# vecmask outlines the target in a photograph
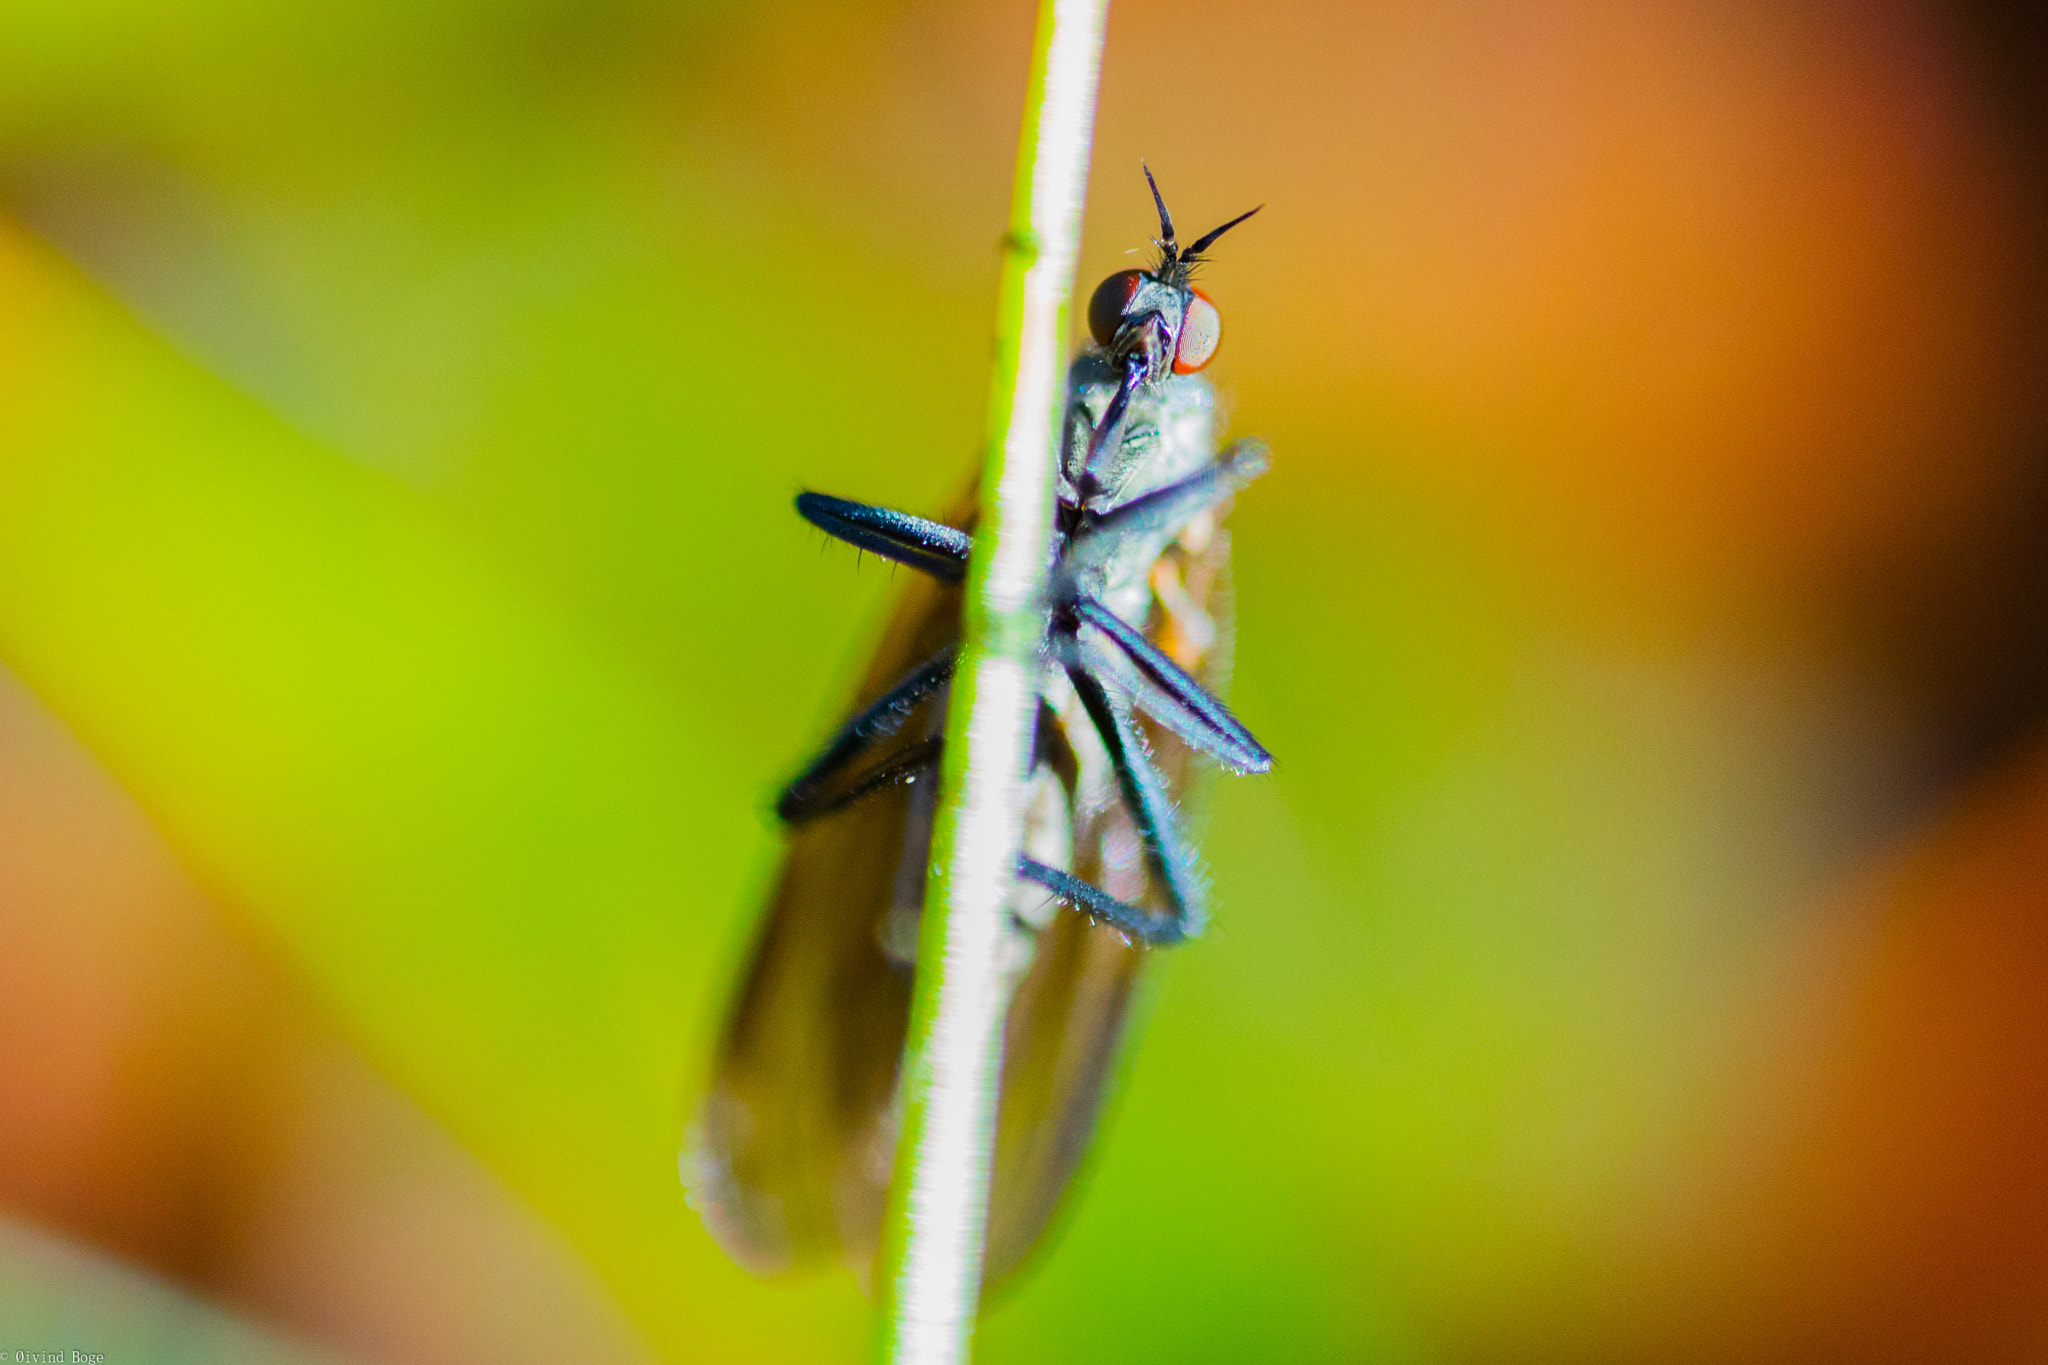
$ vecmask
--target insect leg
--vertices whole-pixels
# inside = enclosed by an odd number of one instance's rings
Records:
[[[836,538],[949,583],[957,583],[963,580],[972,538],[967,533],[941,523],[897,511],[807,491],[797,496],[795,504],[800,516]]]
[[[1142,352],[1133,352],[1125,361],[1125,372],[1118,388],[1092,432],[1085,470],[1091,484],[1098,478],[1100,464],[1107,452],[1112,453],[1120,447],[1126,417],[1131,399],[1148,373],[1148,362]]]
[[[1174,661],[1095,598],[1082,595],[1073,607],[1081,625],[1093,628],[1089,635],[1077,637],[1084,667],[1109,673],[1131,693],[1134,703],[1196,748],[1241,772],[1263,773],[1272,769],[1272,756],[1231,712]]]
[[[949,645],[846,723],[807,768],[784,789],[776,808],[779,819],[796,824],[845,804],[822,791],[828,782],[875,742],[895,734],[915,707],[950,680],[955,666],[955,649]]]
[[[867,770],[841,790],[802,810],[800,819],[815,818],[835,813],[886,787],[914,782],[922,774],[935,769],[943,747],[943,738],[936,736],[912,745]]]
[[[1185,920],[1178,915],[1147,910],[1116,899],[1085,881],[1066,872],[1025,857],[1020,857],[1018,875],[1043,887],[1092,918],[1150,946],[1164,947],[1180,942],[1186,937]]]
[[[1262,475],[1270,465],[1267,450],[1260,442],[1238,441],[1217,461],[1195,474],[1116,507],[1083,526],[1068,549],[1065,566],[1070,574],[1101,566],[1130,534],[1178,534],[1193,518]]]
[[[1181,837],[1161,775],[1153,765],[1134,726],[1085,667],[1071,665],[1066,669],[1079,697],[1107,751],[1125,801],[1174,920],[1178,922],[1183,938],[1199,933],[1206,918],[1194,856]]]

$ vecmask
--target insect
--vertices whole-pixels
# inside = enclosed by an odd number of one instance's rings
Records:
[[[1229,665],[1229,542],[1219,523],[1233,494],[1266,470],[1265,450],[1251,441],[1215,452],[1216,401],[1202,370],[1220,341],[1220,314],[1190,277],[1217,239],[1252,215],[1242,214],[1183,248],[1148,168],[1160,229],[1156,265],[1114,273],[1096,289],[1087,312],[1093,342],[1070,366],[1035,747],[1018,879],[1010,900],[1009,1008],[984,1272],[992,1283],[1018,1266],[1041,1236],[1088,1145],[1109,1082],[1138,971],[1148,951],[1198,933],[1205,919],[1203,878],[1177,812],[1203,754],[1236,771],[1266,772],[1272,757],[1215,696]],[[782,794],[776,812],[789,828],[788,852],[722,1038],[689,1172],[693,1199],[717,1238],[738,1261],[765,1274],[838,1255],[865,1273],[877,1244],[899,1127],[897,1083],[938,790],[937,773],[971,537],[972,497],[943,522],[815,493],[800,495],[798,512],[833,537],[918,570],[858,691],[853,715]]]

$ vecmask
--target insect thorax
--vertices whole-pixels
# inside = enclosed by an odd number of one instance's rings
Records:
[[[1121,443],[1097,468],[1098,490],[1088,501],[1086,510],[1101,513],[1198,472],[1215,460],[1216,398],[1205,376],[1176,374],[1140,387],[1131,400]],[[1070,502],[1088,451],[1089,433],[1117,392],[1119,376],[1099,350],[1090,350],[1076,358],[1069,370],[1069,400],[1061,494]],[[1146,579],[1152,566],[1175,537],[1170,533],[1132,536],[1114,552],[1102,595],[1109,606],[1142,622]]]

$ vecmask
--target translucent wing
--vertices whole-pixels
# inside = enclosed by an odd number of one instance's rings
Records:
[[[907,1019],[912,974],[907,958],[922,897],[935,781],[885,787],[845,808],[794,828],[757,940],[719,1043],[711,1089],[700,1116],[692,1195],[713,1234],[735,1259],[762,1274],[838,1256],[860,1264],[872,1257],[894,1154],[896,1079]],[[961,591],[919,576],[913,578],[854,701],[856,709],[884,694],[902,675],[957,636]],[[943,690],[873,753],[880,762],[943,730]]]

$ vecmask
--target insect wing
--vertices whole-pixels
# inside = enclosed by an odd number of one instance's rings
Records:
[[[838,1257],[864,1264],[873,1254],[894,1153],[896,1080],[907,1020],[912,977],[902,934],[913,936],[923,885],[936,780],[882,788],[832,814],[795,826],[740,988],[720,1040],[710,1092],[700,1114],[691,1193],[714,1236],[736,1260],[762,1274]],[[856,701],[865,706],[958,635],[960,590],[917,576],[897,611]],[[943,692],[923,705],[867,762],[882,762],[943,729]]]

